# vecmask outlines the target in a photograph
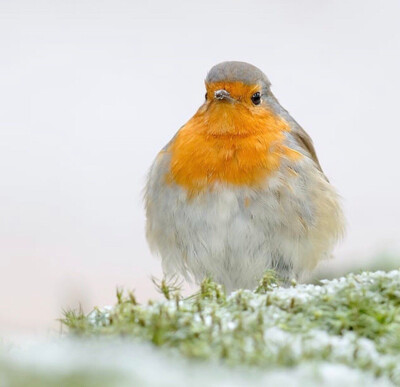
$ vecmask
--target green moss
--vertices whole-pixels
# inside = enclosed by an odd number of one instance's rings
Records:
[[[169,284],[165,281],[156,284],[165,297],[165,301],[152,302],[147,305],[138,305],[133,294],[124,295],[120,290],[117,294],[117,304],[109,310],[96,309],[86,316],[81,312],[66,312],[63,321],[72,334],[85,336],[128,335],[160,347],[173,349],[187,357],[208,360],[221,360],[231,365],[246,365],[267,367],[276,366],[293,366],[306,361],[318,361],[339,362],[355,368],[372,371],[376,376],[385,375],[400,384],[400,271],[382,272],[349,275],[342,279],[323,282],[321,286],[293,284],[291,288],[280,288],[274,272],[267,272],[255,291],[241,290],[227,296],[222,287],[208,279],[203,282],[198,293],[186,299],[181,296],[177,283]]]

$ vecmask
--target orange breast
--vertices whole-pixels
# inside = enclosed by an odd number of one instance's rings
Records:
[[[241,103],[233,104],[228,102],[212,101],[203,105],[195,115],[178,133],[168,150],[171,154],[171,163],[167,181],[173,182],[186,188],[191,194],[195,194],[206,189],[211,189],[216,182],[236,185],[259,186],[264,183],[266,178],[279,168],[282,158],[298,159],[300,154],[284,145],[284,132],[291,130],[288,124],[269,110],[265,108],[253,108]]]

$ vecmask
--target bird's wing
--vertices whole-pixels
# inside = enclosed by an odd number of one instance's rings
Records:
[[[291,128],[290,133],[299,146],[304,150],[306,155],[309,155],[314,162],[318,169],[323,173],[323,171],[317,156],[311,137],[307,133],[293,118],[286,109],[281,106],[277,98],[269,91],[269,103],[272,108],[283,118],[288,122]]]
[[[323,172],[316,153],[311,137],[307,134],[305,130],[298,125],[297,125],[292,129],[291,133],[300,146],[305,149],[315,163],[318,168],[321,172]]]

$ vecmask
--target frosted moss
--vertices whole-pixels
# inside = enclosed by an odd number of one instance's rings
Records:
[[[226,295],[222,287],[209,280],[204,281],[198,293],[186,299],[182,298],[177,287],[164,282],[158,284],[166,300],[139,306],[133,294],[117,292],[117,304],[110,308],[96,309],[88,315],[78,312],[67,312],[63,321],[73,334],[81,336],[105,336],[110,335],[127,336],[171,350],[190,358],[224,362],[229,365],[248,365],[265,370],[277,367],[291,367],[310,362],[338,363],[356,369],[371,372],[376,376],[386,376],[396,384],[400,384],[400,271],[351,274],[342,278],[329,281],[322,281],[321,285],[294,285],[289,288],[279,287],[272,272],[267,273],[255,291],[242,290]]]

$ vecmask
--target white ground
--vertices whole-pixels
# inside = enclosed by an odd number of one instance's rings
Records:
[[[173,387],[184,386],[198,387],[209,386],[229,386],[233,387],[246,386],[312,386],[392,386],[390,382],[384,378],[377,380],[370,374],[361,372],[339,364],[317,363],[307,363],[292,369],[273,369],[264,371],[244,368],[240,369],[232,369],[222,365],[195,362],[182,359],[178,356],[172,356],[150,346],[135,343],[109,342],[97,342],[69,340],[62,341],[38,341],[26,344],[21,348],[13,348],[1,356],[0,363],[6,370],[11,368],[19,372],[33,372],[48,376],[52,376],[61,381],[67,375],[71,375],[82,371],[93,376],[112,374],[112,386],[169,386]],[[8,386],[7,372],[3,372],[0,381],[0,386]]]

